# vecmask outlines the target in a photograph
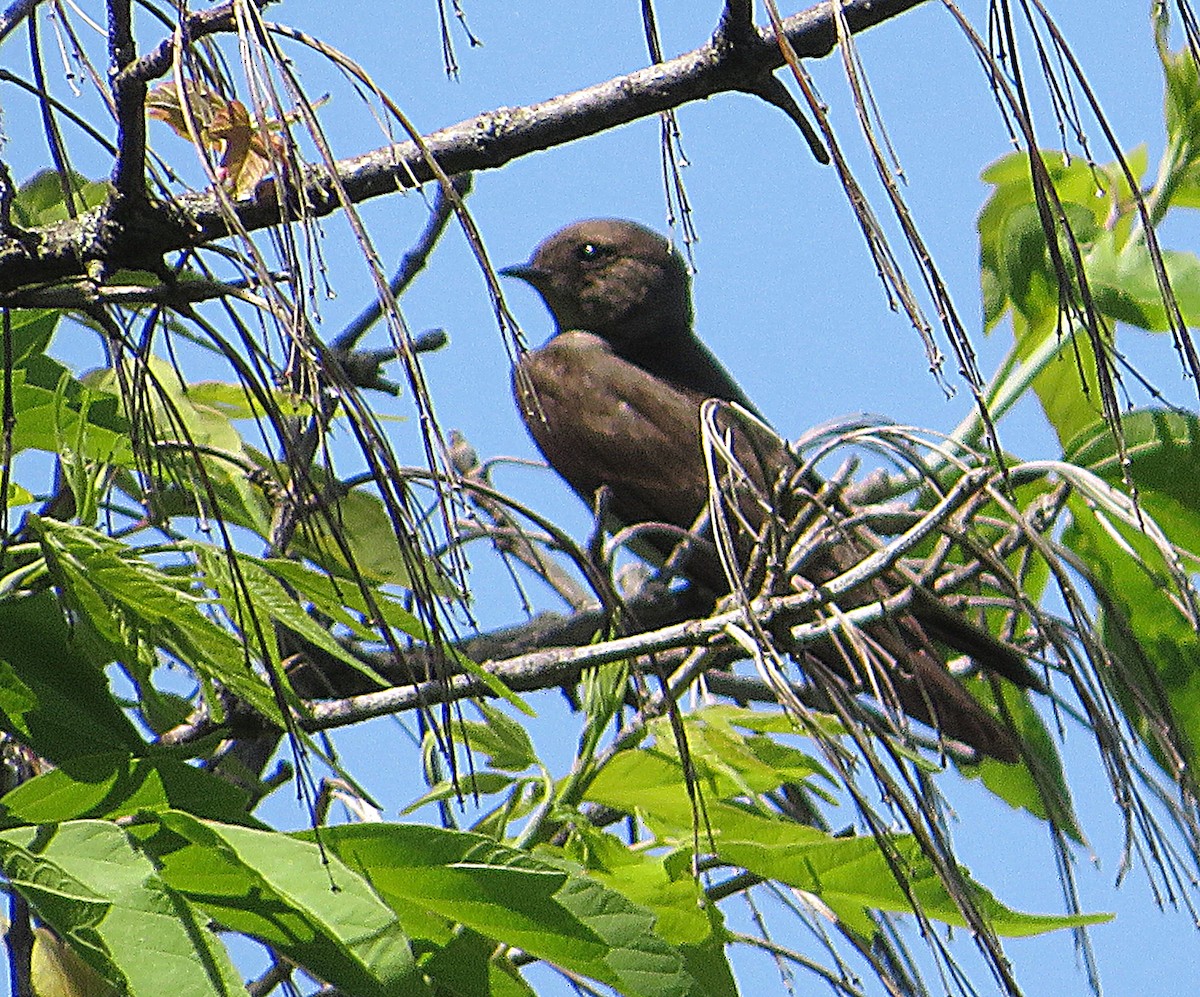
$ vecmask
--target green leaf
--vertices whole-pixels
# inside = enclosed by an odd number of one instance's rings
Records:
[[[698,997],[735,997],[738,990],[725,950],[727,938],[724,919],[719,908],[705,898],[703,888],[693,874],[690,851],[685,856],[677,852],[665,856],[630,847],[613,836],[581,821],[574,829],[565,850],[568,856],[588,869],[590,875],[637,903],[649,908],[656,916],[656,932],[683,954],[685,966],[695,983],[690,993]]]
[[[467,741],[473,751],[483,754],[491,766],[502,771],[521,772],[540,763],[526,728],[501,711],[481,701],[475,705],[484,714],[485,724],[472,724]]]
[[[351,994],[383,997],[430,992],[417,968],[409,942],[394,913],[381,902],[361,876],[311,843],[275,832],[202,821],[177,811],[161,815],[162,825],[188,843],[159,854],[164,880],[227,928],[255,937],[327,982]]]
[[[1025,316],[1030,324],[1039,327],[1052,317],[1058,306],[1057,281],[1046,245],[1046,238],[1034,197],[1028,154],[1015,152],[988,166],[981,178],[995,188],[978,217],[985,328],[991,329],[1010,306]],[[1051,150],[1040,154],[1076,240],[1085,250],[1104,230],[1114,203],[1130,198],[1129,184],[1118,164],[1096,165]],[[1125,157],[1135,179],[1145,171],[1148,157],[1144,147]],[[1061,252],[1069,267],[1070,255],[1064,242]]]
[[[335,523],[351,553],[358,573],[371,584],[394,584],[410,590],[416,585],[411,568],[415,566],[423,586],[433,585],[436,594],[452,595],[453,589],[440,567],[413,549],[403,550],[397,539],[393,522],[381,498],[362,489],[354,489],[335,503],[319,522],[312,522],[309,528],[297,534],[293,548],[340,577],[352,580],[358,576],[351,569],[341,548],[334,538],[330,523]]]
[[[1023,809],[1040,820],[1049,820],[1053,826],[1076,842],[1082,843],[1084,839],[1078,820],[1056,741],[1027,694],[1007,683],[1002,683],[1000,688],[1005,700],[1005,710],[1020,738],[1033,759],[1032,767],[1040,776],[1036,779],[1029,765],[1008,765],[986,757],[978,764],[958,766],[960,774],[969,779],[979,779],[988,790],[1015,809]]]
[[[116,398],[91,392],[84,417],[80,415],[85,388],[58,363],[43,355],[33,355],[26,366],[13,369],[13,403],[16,420],[13,432],[13,452],[17,453],[27,449],[37,449],[57,453],[64,438],[72,440],[78,456],[91,460],[123,466],[134,466],[129,424],[119,412]]]
[[[389,824],[359,824],[323,829],[322,841],[348,865],[361,871],[410,928],[444,943],[450,940],[449,924],[455,922],[574,972],[614,987],[623,994],[662,997],[692,993],[692,985],[680,957],[656,932],[650,912],[591,879],[501,845],[487,837],[426,827]]]
[[[1011,306],[1026,316],[1034,318],[1044,315],[1057,305],[1056,282],[1045,247],[1045,238],[1036,208],[1031,204],[1024,204],[1010,212],[1004,217],[998,233],[998,247],[984,266],[992,281],[992,321],[998,318],[1004,306]]]
[[[23,505],[32,504],[35,500],[35,496],[18,483],[14,481],[9,481],[8,486],[6,500],[7,506],[10,510]]]
[[[48,169],[38,173],[20,187],[12,205],[14,222],[24,227],[41,227],[65,220],[70,216],[65,203],[64,186],[71,191],[76,209],[86,210],[100,205],[108,196],[109,186],[107,182],[99,181],[93,182],[73,171],[67,171],[65,178],[54,170]]]
[[[427,803],[460,799],[464,794],[483,797],[509,791],[515,787],[523,787],[532,783],[529,779],[516,779],[510,774],[485,770],[477,770],[459,776],[457,780],[443,780],[434,785],[425,793],[401,811],[401,815],[407,815],[419,809]],[[455,730],[460,729],[457,724]]]
[[[1094,349],[1084,332],[1076,332],[1073,338],[1073,344],[1048,364],[1033,382],[1036,394],[1060,444],[1064,445],[1083,428],[1094,423],[1100,413],[1099,392],[1095,374],[1096,364]],[[1052,324],[1039,331],[1043,337],[1056,336],[1057,332]]]
[[[361,625],[342,609],[342,604],[369,618],[381,617],[386,624],[419,639],[429,640],[429,634],[421,621],[387,593],[375,591],[373,607],[368,604],[357,581],[350,580],[340,585],[328,576],[282,559],[258,559],[238,554],[238,563],[246,566],[248,579],[258,579],[257,586],[267,592],[276,583],[268,580],[268,574],[276,576],[293,585],[299,593],[311,599],[318,611],[347,626],[365,639],[375,639],[374,633]],[[296,615],[299,610],[295,602],[284,603],[277,592],[269,602],[283,622],[357,670],[386,685],[365,663],[353,658],[326,633],[318,635],[311,620],[305,621]],[[443,646],[439,649],[468,674],[485,683],[494,694],[527,715],[533,715],[533,709],[508,688],[501,679],[451,647]],[[210,547],[206,562],[212,570],[224,571],[224,553]],[[508,737],[516,737],[512,720]]]
[[[298,603],[295,598],[258,560],[235,553],[238,566],[238,588],[244,585],[246,593],[258,610],[268,612],[271,619],[291,629],[328,654],[358,670],[367,673],[384,687],[388,684],[337,641],[326,626],[321,624]],[[201,561],[209,578],[222,577],[226,599],[234,592],[233,580],[228,577],[226,553],[214,548],[205,548],[198,545],[193,549],[203,553]]]
[[[675,855],[656,854],[632,848],[612,835],[589,825],[581,824],[574,828],[565,853],[569,858],[587,868],[590,874],[635,902],[653,910],[657,918],[656,931],[672,945],[701,944],[716,931],[723,938],[723,928],[719,914],[715,923],[708,915],[702,886],[693,875],[690,861],[678,862]]]
[[[33,928],[33,940],[29,974],[33,992],[40,997],[121,997],[120,991],[106,981],[53,932],[44,926],[37,926]]]
[[[62,313],[55,310],[42,310],[12,309],[10,313],[12,352],[14,370],[26,366],[31,357],[43,355],[49,344]]]
[[[1123,415],[1121,421],[1128,464],[1127,473],[1137,489],[1152,501],[1155,495],[1169,497],[1194,516],[1200,517],[1200,490],[1195,486],[1200,479],[1200,417],[1190,413],[1161,409],[1143,409]],[[1076,435],[1064,449],[1064,457],[1073,463],[1091,470],[1113,485],[1124,487],[1124,482],[1117,448],[1108,425],[1100,419]],[[1176,538],[1190,544],[1193,550],[1200,550],[1200,539],[1193,531],[1192,538]],[[1192,530],[1196,531],[1197,523],[1193,521]]]
[[[373,618],[377,615],[389,626],[419,640],[428,640],[428,635],[423,623],[396,598],[383,591],[378,590],[371,592],[375,599],[374,607],[369,606],[358,586],[338,581],[329,574],[292,560],[276,558],[272,559],[252,559],[263,568],[295,590],[299,598],[311,602],[318,611],[350,629],[363,640],[376,641],[378,637],[372,628],[361,622],[360,617]],[[246,555],[242,555],[244,560],[251,559]]]
[[[279,726],[285,726],[271,690],[252,666],[259,642],[235,632],[212,617],[208,596],[194,589],[192,576],[169,572],[148,561],[140,552],[98,531],[32,515],[27,521],[31,532],[40,543],[49,569],[65,600],[98,635],[120,651],[131,633],[168,652],[202,675],[213,678]],[[254,609],[231,600],[222,603],[226,614],[235,615],[245,634],[253,635],[248,616]]]
[[[1196,153],[1200,139],[1200,84],[1193,54],[1186,47],[1174,54],[1167,49],[1165,36],[1160,34],[1158,39],[1160,56],[1164,73],[1164,114],[1169,142],[1171,146]],[[1185,160],[1191,158],[1184,153]]]
[[[1151,258],[1144,241],[1139,240],[1120,245],[1114,233],[1108,232],[1095,243],[1086,260],[1086,268],[1096,305],[1105,316],[1151,331],[1168,331],[1171,327]],[[1186,323],[1194,325],[1200,322],[1200,258],[1191,253],[1172,251],[1163,253],[1163,263]]]
[[[914,838],[907,835],[889,835],[887,856],[873,837],[837,837],[793,821],[753,812],[740,805],[719,801],[713,785],[699,782],[705,797],[705,822],[712,832],[711,845],[719,858],[765,878],[777,880],[816,895],[849,926],[868,935],[874,930],[867,909],[911,913],[907,890],[911,890],[927,916],[958,926],[966,922]],[[690,843],[693,835],[693,805],[685,791],[682,770],[678,763],[657,751],[621,752],[602,770],[587,791],[587,798],[622,811],[635,813],[665,842]],[[989,891],[967,879],[974,900],[999,935],[1020,936],[1107,920],[1107,915],[1062,916],[1025,914],[1003,906]],[[904,876],[904,886],[897,882],[896,869]]]
[[[271,511],[262,489],[251,481],[242,464],[214,453],[166,449],[156,455],[161,474],[148,490],[144,479],[125,473],[116,475],[114,484],[135,502],[148,507],[154,520],[163,521],[179,516],[200,519],[217,515],[225,524],[243,527],[266,540],[270,533]]]
[[[61,766],[21,784],[0,799],[0,809],[5,823],[48,824],[87,817],[112,818],[177,809],[200,816],[236,822],[258,824],[247,812],[248,794],[227,781],[176,758],[137,758],[111,753],[66,759]]]
[[[495,942],[469,929],[462,929],[454,934],[445,946],[435,950],[423,963],[422,967],[427,976],[436,981],[438,993],[458,997],[536,997],[535,992],[523,979],[508,960],[492,958],[496,948]]]
[[[126,755],[143,755],[148,747],[118,705],[100,668],[105,662],[84,656],[75,640],[79,635],[79,624],[69,627],[54,596],[46,591],[38,595],[0,600],[0,632],[6,635],[0,667],[0,727],[41,756],[59,765],[73,758],[107,750]]]
[[[206,919],[158,876],[148,859],[137,851],[123,829],[105,821],[76,821],[55,826],[0,831],[0,863],[11,884],[30,901],[39,916],[101,976],[130,997],[208,997],[244,993],[244,988],[222,944],[209,930]]]
[[[823,765],[811,756],[767,736],[745,734],[734,727],[756,722],[747,714],[762,713],[730,706],[711,706],[689,713],[683,719],[689,754],[693,765],[716,785],[721,796],[760,794],[775,790],[786,783],[807,785],[816,776],[832,787],[834,782]],[[650,729],[664,753],[677,759],[675,740],[671,733],[669,718],[663,717],[651,722]],[[780,712],[779,716],[787,725],[787,734],[797,733],[792,721]]]
[[[610,723],[624,705],[629,686],[629,661],[619,660],[583,670],[580,680],[581,700],[585,716],[585,723],[581,732],[577,759],[576,771],[582,773],[589,769],[597,749]]]
[[[257,396],[251,393],[241,384],[213,381],[194,382],[188,386],[187,395],[191,404],[219,412],[228,419],[266,418],[274,414],[281,414],[285,418],[302,418],[312,415],[312,406],[296,395],[277,389],[273,390],[266,396],[272,411],[268,412]]]
[[[183,381],[177,368],[167,361],[152,357],[135,365],[131,364],[123,375],[129,382],[143,387],[138,394],[143,408],[141,413],[152,420],[157,442],[178,442],[185,446],[193,444],[235,454],[242,451],[242,437],[231,424],[228,416],[214,407],[197,401],[193,398],[190,386]],[[121,379],[116,371],[108,369],[95,372],[85,380],[87,384],[123,398]],[[131,399],[125,398],[126,406]]]
[[[1167,772],[1177,772],[1178,764],[1164,752],[1159,732],[1167,728],[1181,731],[1185,740],[1173,747],[1184,754],[1184,764],[1196,764],[1196,746],[1200,744],[1200,637],[1180,608],[1173,593],[1176,587],[1160,552],[1144,536],[1076,497],[1071,498],[1072,523],[1063,535],[1063,542],[1083,560],[1100,589],[1104,642],[1115,658],[1115,667],[1103,670],[1103,678],[1119,700],[1125,714]]]

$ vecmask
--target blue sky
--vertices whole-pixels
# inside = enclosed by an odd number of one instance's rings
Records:
[[[832,417],[866,411],[948,432],[968,412],[966,392],[949,399],[927,371],[921,340],[887,301],[833,170],[817,166],[783,113],[745,95],[725,95],[681,109],[679,119],[689,164],[683,174],[701,241],[694,247],[697,329],[777,428],[790,437]],[[424,132],[502,105],[522,105],[642,67],[646,58],[637,3],[596,0],[588,4],[464,0],[471,29],[485,44],[474,49],[455,31],[461,77],[450,82],[442,72],[435,2],[331,4],[315,0],[292,0],[267,12],[333,44],[362,64]],[[985,341],[980,326],[975,216],[988,192],[978,173],[1011,146],[977,63],[940,4],[931,3],[858,37],[861,55],[910,183],[904,192],[989,372],[1008,346],[1004,329]],[[662,230],[666,217],[657,120],[646,120],[479,175],[470,205],[496,266],[522,261],[541,238],[571,220],[600,215],[631,217]],[[1076,854],[1083,909],[1117,911],[1117,922],[1092,932],[1107,993],[1173,997],[1200,981],[1200,938],[1184,913],[1157,911],[1139,869],[1113,890],[1120,854],[1120,820],[1088,737],[1074,729],[1064,750],[1091,851]],[[444,326],[452,344],[424,362],[441,423],[464,432],[482,455],[536,456],[511,405],[506,358],[483,282],[460,231],[453,230],[401,304],[412,330]],[[1126,148],[1147,142],[1154,163],[1163,142],[1160,75],[1149,26],[1149,0],[1048,0]],[[972,872],[1013,907],[1046,912],[1062,909],[1046,831],[965,784],[953,794],[960,851]],[[337,736],[344,760],[389,807],[388,817],[417,793],[415,753],[388,720]],[[315,58],[291,47],[311,96],[332,92],[323,114],[337,155],[355,154],[382,143],[370,113]],[[370,282],[340,219],[322,222],[333,296],[319,302],[323,331],[330,337],[370,299]],[[1010,943],[1009,952],[1029,995],[1088,993],[1067,934]],[[361,206],[381,257],[392,265],[413,240],[426,218],[423,199],[410,193]],[[857,174],[885,215],[835,56],[811,66]],[[582,536],[590,516],[547,472],[524,469],[502,472],[499,482]],[[659,3],[663,50],[668,56],[696,47],[710,35],[720,4]],[[5,94],[7,154],[21,179],[41,164],[40,127],[15,98]],[[501,572],[479,551],[478,616],[486,626],[517,621],[521,606]],[[1128,334],[1124,345],[1139,355],[1169,396],[1194,406],[1166,340]],[[1028,408],[1000,427],[1006,447],[1024,457],[1054,457],[1053,440]],[[576,740],[576,722],[547,695],[538,739],[552,759]],[[508,301],[533,344],[550,334],[550,321],[536,295],[519,284],[507,290]],[[394,422],[393,439],[402,456],[418,460],[415,420]],[[766,960],[749,960],[744,989],[778,986],[774,968]],[[153,124],[155,148],[176,161],[190,155],[184,142]],[[284,795],[268,812],[283,825],[303,825],[304,814]],[[1195,226],[1174,224],[1166,241],[1179,250],[1195,246]],[[383,411],[406,418],[413,412],[404,398],[380,403]],[[25,58],[12,38],[0,55],[6,65]],[[1040,123],[1043,144],[1059,144],[1048,115]],[[983,3],[962,4],[983,31]],[[958,949],[970,963],[970,939],[960,934]],[[1094,130],[1096,157],[1110,159]],[[564,984],[548,983],[543,992],[567,992]]]

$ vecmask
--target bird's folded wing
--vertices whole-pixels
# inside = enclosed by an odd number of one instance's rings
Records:
[[[591,501],[600,486],[609,486],[612,494],[612,514],[626,523],[653,521],[671,523],[686,528],[694,522],[707,501],[707,481],[700,455],[700,433],[697,401],[616,355],[602,338],[585,332],[560,333],[545,348],[525,354],[518,366],[513,382],[523,418],[533,438],[550,463],[586,501]]]
[[[514,387],[524,421],[547,460],[587,502],[602,485],[610,488],[610,512],[625,523],[662,522],[690,528],[709,499],[708,478],[702,454],[700,423],[701,396],[679,389],[614,354],[609,344],[598,336],[578,331],[558,334],[545,348],[525,354],[514,375]],[[818,660],[857,686],[886,686],[905,712],[1003,761],[1016,761],[1020,754],[1012,735],[948,674],[917,619],[907,613],[900,618],[881,621],[868,628],[878,652],[883,681],[863,681],[871,662],[855,662],[837,640],[805,648],[799,656],[814,665]],[[785,448],[730,422],[735,452],[745,468],[747,459],[757,489],[791,465]],[[844,537],[830,536],[830,543],[804,566],[810,582],[823,584],[860,559]],[[718,561],[701,555],[684,570],[717,592],[728,589]],[[887,580],[877,579],[846,595],[846,606],[887,598],[894,590]],[[762,514],[738,499],[752,529],[758,530]]]

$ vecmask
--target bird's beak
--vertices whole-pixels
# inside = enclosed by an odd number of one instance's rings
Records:
[[[546,271],[530,263],[525,263],[503,268],[497,271],[501,276],[517,278],[526,282],[536,288],[543,286],[550,276]]]

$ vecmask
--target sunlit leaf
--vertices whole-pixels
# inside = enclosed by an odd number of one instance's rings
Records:
[[[65,177],[54,170],[48,169],[38,173],[21,187],[12,203],[13,221],[24,227],[31,228],[41,227],[65,220],[70,216],[66,204],[66,190],[70,191],[77,213],[101,205],[107,197],[111,186],[105,181],[91,181],[74,171],[68,171]]]
[[[1174,595],[1176,586],[1160,553],[1145,537],[1074,497],[1071,502],[1073,518],[1062,539],[1088,568],[1103,594],[1102,620],[1105,643],[1113,653],[1117,665],[1104,674],[1128,718],[1169,773],[1177,770],[1177,762],[1163,754],[1162,741],[1168,722],[1184,735],[1185,741],[1175,746],[1188,755],[1182,763],[1195,764],[1195,746],[1200,744],[1200,637]]]
[[[596,881],[480,836],[425,827],[382,824],[359,824],[326,829],[321,838],[343,861],[368,877],[376,890],[406,922],[432,931],[441,919],[464,924],[479,933],[520,948],[540,958],[618,989],[622,994],[667,997],[694,992],[680,956],[655,932],[652,914]]]
[[[1128,463],[1123,473],[1117,448],[1106,424],[1097,421],[1076,436],[1065,448],[1065,458],[1093,471],[1111,483],[1123,487],[1126,473],[1139,491],[1171,497],[1194,516],[1200,517],[1200,490],[1195,485],[1200,479],[1200,417],[1186,412],[1162,409],[1144,409],[1121,416]],[[1200,543],[1192,543],[1192,550],[1200,550]]]
[[[274,832],[203,821],[180,812],[162,814],[163,824],[189,843],[159,855],[163,879],[226,927],[256,937],[346,992],[383,997],[430,992],[415,964],[408,939],[395,916],[372,891],[358,870],[353,871],[313,844]]]
[[[255,667],[255,642],[237,634],[211,613],[210,598],[192,587],[191,579],[159,567],[130,546],[96,531],[32,515],[27,523],[41,544],[48,568],[66,602],[80,614],[80,621],[118,652],[132,646],[130,635],[137,634],[229,689],[279,726],[283,726],[276,700]],[[236,602],[223,605],[225,613],[237,613]]]
[[[1168,331],[1171,327],[1151,258],[1144,242],[1137,241],[1118,247],[1116,239],[1107,235],[1096,242],[1088,256],[1087,271],[1097,306],[1108,317],[1151,331]],[[1200,323],[1200,258],[1191,253],[1165,252],[1162,257],[1171,285],[1185,320],[1190,324]]]
[[[160,878],[150,861],[136,850],[124,830],[107,821],[75,821],[48,828],[31,827],[0,831],[0,863],[11,885],[24,895],[37,913],[99,975],[129,997],[160,997],[165,992],[177,997],[217,997],[245,991],[223,946],[209,927],[206,918]]]
[[[224,779],[180,760],[163,756],[132,758],[125,754],[111,753],[66,758],[58,767],[24,783],[0,798],[0,812],[5,823],[49,824],[89,817],[113,818],[176,809],[212,819],[258,824],[246,813],[247,794]]]
[[[768,879],[777,880],[816,895],[851,928],[870,934],[873,929],[867,910],[912,911],[908,889],[917,897],[925,914],[950,924],[963,925],[963,916],[914,838],[901,834],[889,835],[887,856],[874,836],[835,836],[782,817],[769,816],[717,798],[714,784],[701,782],[700,788],[705,794],[703,847],[712,849],[720,859]],[[688,843],[693,839],[694,805],[685,790],[682,770],[676,761],[656,751],[621,752],[599,774],[586,792],[589,800],[638,815],[664,842]],[[999,935],[1020,936],[1107,920],[1107,915],[1066,916],[1025,914],[1004,906],[981,885],[970,883],[973,899]]]

